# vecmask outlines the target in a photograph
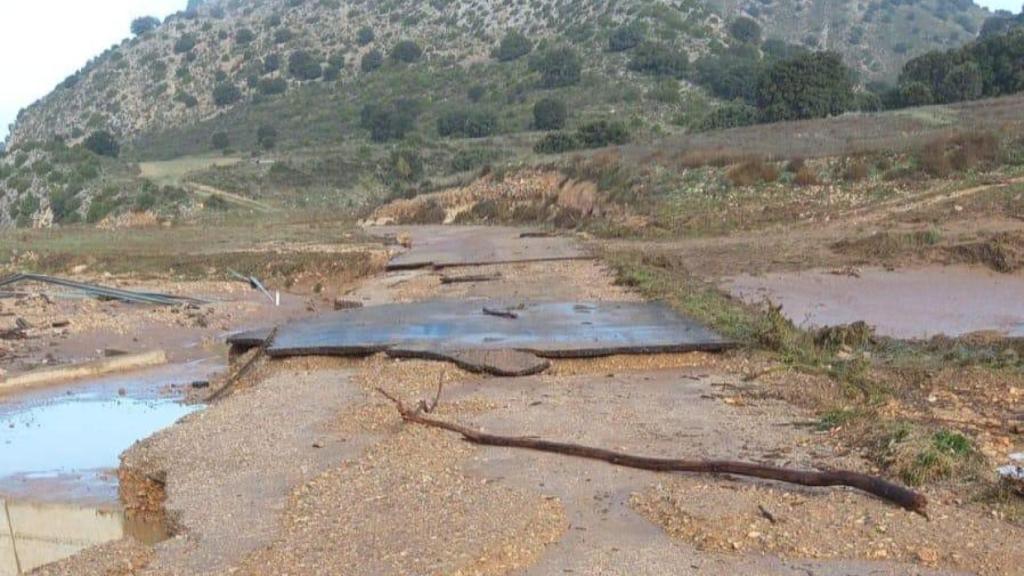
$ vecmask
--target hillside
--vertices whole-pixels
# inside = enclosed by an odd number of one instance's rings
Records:
[[[314,202],[355,207],[380,194],[410,193],[409,187],[427,188],[492,163],[516,161],[529,154],[546,129],[589,130],[590,148],[629,138],[650,141],[695,129],[739,91],[728,85],[737,77],[750,82],[749,68],[802,51],[825,49],[838,51],[863,83],[873,79],[893,80],[904,61],[927,50],[956,46],[972,38],[988,14],[971,3],[938,1],[847,4],[829,0],[752,2],[681,0],[519,0],[437,0],[427,3],[338,0],[213,0],[189,3],[189,9],[164,20],[136,22],[133,37],[97,56],[48,95],[21,113],[7,142],[9,150],[34,150],[33,162],[20,164],[9,154],[0,177],[0,224],[61,222],[47,215],[53,197],[73,196],[71,221],[84,220],[96,190],[49,176],[45,167],[61,163],[48,155],[55,137],[71,148],[97,132],[114,137],[122,156],[103,160],[120,174],[139,180],[133,162],[222,153],[277,155],[277,164],[244,164],[199,176],[202,186],[218,185],[232,193],[250,193],[255,183],[271,182],[280,201],[293,206]],[[134,205],[134,193],[147,183],[134,180],[115,191],[121,206]],[[565,151],[565,137],[540,144],[545,152]],[[725,74],[718,86],[707,84],[707,71]],[[49,182],[28,168],[38,164]],[[544,118],[536,108],[553,102]],[[35,207],[38,212],[30,218],[22,212]]]

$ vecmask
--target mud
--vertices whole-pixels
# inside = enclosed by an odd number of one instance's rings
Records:
[[[884,269],[870,268],[843,271],[821,270],[734,277],[724,283],[727,290],[752,305],[768,301],[782,306],[782,313],[799,326],[812,327],[835,326],[863,321],[875,328],[878,335],[904,339],[924,339],[939,335],[954,337],[981,331],[994,331],[1008,337],[1024,337],[1024,301],[1019,297],[1024,291],[1024,276],[1001,274],[980,267],[958,266],[928,266],[889,271]]]

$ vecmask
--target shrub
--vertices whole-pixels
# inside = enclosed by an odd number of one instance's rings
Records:
[[[737,103],[721,105],[707,113],[698,123],[696,127],[697,131],[705,131],[725,129],[746,126],[755,124],[758,119],[758,114],[756,109],[745,104]]]
[[[360,46],[365,46],[369,44],[375,40],[375,33],[371,28],[364,26],[358,30],[356,37],[357,44]]]
[[[622,122],[601,120],[585,124],[579,127],[576,137],[582,147],[587,148],[598,148],[613,145],[620,145],[628,143],[629,139],[629,133],[627,127]]]
[[[533,48],[533,44],[526,36],[519,32],[514,31],[505,35],[496,49],[492,52],[492,56],[496,59],[503,62],[507,62],[516,60],[530,53]]]
[[[84,147],[95,154],[102,156],[115,157],[119,156],[120,150],[120,146],[118,142],[110,132],[104,130],[100,130],[92,133],[83,143]]]
[[[146,16],[134,19],[131,24],[131,33],[136,36],[140,36],[156,29],[160,24],[160,20],[151,16]]]
[[[802,158],[793,158],[786,163],[785,170],[786,172],[794,174],[799,173],[806,165],[806,161]]]
[[[420,112],[420,107],[418,102],[408,99],[399,99],[382,105],[375,103],[364,106],[361,112],[361,126],[370,132],[372,140],[376,142],[382,142],[401,139],[415,128],[415,124]]]
[[[292,40],[294,35],[292,31],[286,28],[282,28],[275,31],[274,36],[274,40],[275,44],[284,44]]]
[[[479,102],[486,94],[486,88],[482,85],[478,84],[470,87],[467,91],[467,97],[470,101],[475,102]]]
[[[793,181],[797,186],[812,186],[819,185],[820,181],[817,172],[809,166],[805,165],[802,165],[795,173]]]
[[[565,127],[568,114],[568,108],[563,100],[551,97],[540,100],[533,107],[534,127],[539,130],[559,130]]]
[[[618,27],[612,32],[609,38],[608,50],[612,52],[620,52],[629,50],[635,48],[643,42],[644,38],[644,29],[638,24],[634,23]]]
[[[553,132],[547,134],[535,144],[534,151],[539,154],[555,154],[568,152],[580,148],[580,144],[575,135],[564,132]]]
[[[965,171],[973,169],[981,165],[992,165],[999,161],[1001,156],[1001,148],[999,139],[993,133],[985,132],[960,135],[954,138],[951,143],[953,147],[950,159],[952,167],[958,171]]]
[[[227,132],[219,131],[213,134],[211,138],[211,144],[213,149],[218,150],[225,150],[229,148],[231,144],[230,142],[230,138]]]
[[[760,43],[762,34],[761,26],[754,20],[748,17],[741,16],[733,20],[728,27],[728,31],[731,36],[738,41],[743,43],[754,44]]]
[[[187,108],[192,108],[198,105],[198,99],[193,95],[189,93],[182,90],[180,90],[174,95],[174,100],[182,104]]]
[[[197,43],[196,37],[193,34],[187,33],[177,39],[174,45],[173,49],[176,54],[182,54],[187,53],[194,49]]]
[[[222,107],[231,105],[239,101],[242,96],[240,89],[234,84],[230,82],[221,82],[216,85],[213,91],[213,96],[214,102],[217,106]]]
[[[362,71],[367,73],[381,68],[384,62],[384,55],[378,50],[374,49],[363,55],[360,65]]]
[[[947,176],[952,170],[952,166],[946,152],[946,144],[945,140],[940,139],[927,144],[921,149],[917,155],[917,165],[919,169],[931,176],[939,178]]]
[[[264,78],[259,80],[257,84],[257,90],[262,94],[268,96],[283,94],[287,91],[288,85],[287,81],[283,78],[278,77],[274,78]]]
[[[299,50],[291,53],[289,57],[289,74],[301,81],[308,81],[315,80],[321,77],[323,72],[319,58],[314,56],[308,52],[303,50]]]
[[[729,182],[735,186],[751,186],[762,183],[768,183],[776,181],[779,176],[778,170],[774,166],[759,159],[753,159],[742,163],[727,172],[726,177]]]
[[[545,88],[554,88],[575,85],[580,81],[582,70],[582,63],[578,53],[572,48],[564,47],[550,49],[531,59],[530,69],[541,74],[541,86]]]
[[[280,66],[280,55],[276,53],[271,53],[266,56],[263,61],[263,70],[265,74],[270,74],[279,70]]]
[[[260,147],[265,150],[270,150],[276,147],[278,138],[278,131],[271,125],[264,124],[259,127],[257,131],[257,142]]]
[[[870,168],[863,160],[854,160],[849,162],[848,162],[843,172],[843,179],[848,182],[858,182],[867,179],[870,174]]]
[[[236,31],[234,36],[235,42],[242,45],[246,45],[252,42],[256,38],[255,33],[251,29],[247,28],[243,28]]]
[[[665,44],[648,42],[641,45],[635,50],[628,66],[630,70],[662,76],[681,78],[686,74],[689,64],[687,55]]]
[[[454,109],[443,113],[438,119],[437,125],[439,134],[443,137],[458,136],[473,138],[479,138],[494,135],[498,130],[498,117],[493,111],[483,110]]]
[[[391,59],[397,62],[410,63],[414,63],[421,59],[423,52],[422,48],[415,42],[410,40],[407,40],[398,42],[393,48],[390,55]]]

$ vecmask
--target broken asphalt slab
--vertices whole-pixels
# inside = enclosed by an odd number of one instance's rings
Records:
[[[280,327],[267,352],[272,357],[315,355],[359,356],[382,352],[405,357],[434,358],[441,356],[457,362],[456,356],[472,351],[520,351],[544,358],[576,358],[628,354],[641,354],[720,350],[730,347],[732,343],[694,321],[684,318],[663,304],[626,302],[581,303],[577,302],[542,302],[522,303],[510,308],[509,303],[484,300],[436,300],[407,304],[393,304],[337,312]],[[231,344],[241,349],[262,345],[269,334],[268,330],[239,334],[228,338]],[[515,318],[501,317],[484,313],[484,309],[514,310]]]
[[[594,258],[574,242],[563,237],[535,235],[524,236],[523,229],[508,227],[472,226],[388,226],[369,229],[372,234],[381,236],[408,237],[411,241],[411,249],[392,258],[387,267],[390,271],[426,268],[442,268],[512,263],[590,259]]]

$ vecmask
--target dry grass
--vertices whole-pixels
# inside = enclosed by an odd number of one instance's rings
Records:
[[[868,178],[870,174],[870,169],[867,163],[859,159],[848,162],[843,172],[842,177],[846,182],[859,182]]]
[[[821,184],[817,171],[809,166],[802,166],[796,173],[794,177],[794,183],[799,186],[813,186]]]

